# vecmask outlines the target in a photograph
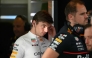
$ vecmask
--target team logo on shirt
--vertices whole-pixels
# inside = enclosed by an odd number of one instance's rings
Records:
[[[69,27],[67,31],[67,32],[71,34],[72,34],[72,29],[71,31]]]
[[[19,46],[19,44],[14,44],[14,46]]]
[[[36,56],[41,55],[45,52],[35,52],[34,55]]]
[[[89,58],[89,54],[85,54],[87,55],[83,57],[82,55],[77,55],[77,58]]]
[[[16,56],[11,54],[10,58],[16,58]]]
[[[38,44],[32,44],[32,46],[38,46]]]
[[[31,38],[31,42],[36,42],[36,39],[35,38]]]
[[[13,50],[12,54],[17,54],[18,52]]]
[[[36,38],[31,38],[32,47],[33,46],[38,46],[38,44]]]
[[[67,38],[67,35],[65,34],[61,34],[57,37],[64,40],[66,36]]]
[[[56,38],[52,43],[50,46],[53,50],[56,50],[57,46],[61,43],[62,43],[62,39]]]
[[[78,50],[79,51],[85,50],[84,49],[83,44],[80,42],[78,37],[74,37],[76,41],[76,46]]]
[[[18,51],[19,44],[17,44],[15,43],[13,47],[13,50]]]
[[[78,41],[79,41],[78,37],[75,37],[75,40]]]
[[[18,48],[14,46],[13,49],[13,50],[18,51]]]
[[[51,42],[50,48],[54,49],[52,50],[57,50],[55,49],[59,46],[58,45],[62,43],[66,36],[67,38],[67,35],[65,34],[60,34],[57,38],[56,37],[52,43]]]
[[[57,41],[59,43],[63,42],[62,41],[61,39],[57,38],[54,40]]]
[[[13,51],[10,57],[11,58],[16,58],[16,55],[18,52],[14,50]]]

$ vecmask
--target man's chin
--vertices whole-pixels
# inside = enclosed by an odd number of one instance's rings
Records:
[[[40,34],[39,36],[44,37],[42,36],[45,36]]]
[[[88,51],[92,51],[92,48],[87,48]]]
[[[86,22],[85,25],[89,23],[87,22]]]
[[[91,51],[92,52],[91,48],[89,51],[88,49],[89,53]]]

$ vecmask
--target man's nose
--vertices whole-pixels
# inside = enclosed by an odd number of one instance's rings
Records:
[[[88,39],[85,39],[85,43],[88,44],[89,40],[88,42]]]
[[[88,14],[85,14],[85,18],[88,18]]]

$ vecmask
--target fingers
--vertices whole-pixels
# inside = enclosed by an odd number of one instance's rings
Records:
[[[53,38],[56,34],[56,31],[54,26],[51,26],[49,30],[48,29],[48,34],[52,36]]]
[[[56,27],[52,26],[48,29],[53,30],[55,30],[55,28]]]

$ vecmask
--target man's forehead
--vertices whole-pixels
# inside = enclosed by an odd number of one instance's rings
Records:
[[[76,8],[77,10],[77,12],[83,12],[81,13],[86,12],[87,12],[87,10],[85,6],[86,5],[81,4],[77,4]]]
[[[24,25],[26,23],[19,21],[15,21],[14,20],[13,25]]]
[[[46,22],[40,22],[38,23],[43,24],[47,26],[50,26],[53,25]]]
[[[44,24],[50,24],[47,22],[38,22]]]
[[[92,27],[88,27],[90,28],[85,29],[85,33],[83,34],[86,34],[91,33],[92,35]]]

